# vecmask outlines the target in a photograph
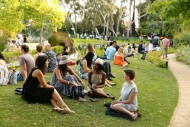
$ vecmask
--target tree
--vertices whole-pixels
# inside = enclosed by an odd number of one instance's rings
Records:
[[[27,0],[29,1],[24,0],[20,0],[21,6],[23,9],[25,25],[27,26],[28,24],[28,21],[32,21],[30,22],[31,27],[33,27],[39,30],[40,32],[40,44],[42,44],[42,33],[44,28],[52,30],[57,31],[57,28],[61,28],[63,23],[65,19],[66,14],[63,10],[59,4],[57,0],[51,0],[47,1],[43,0]]]
[[[1,16],[0,23],[0,29],[4,31],[7,34],[11,34],[19,32],[23,29],[30,25],[30,26],[35,28],[39,30],[40,32],[40,44],[42,41],[42,36],[43,28],[46,27],[46,29],[50,29],[52,30],[56,28],[61,28],[66,14],[62,9],[60,5],[58,0],[10,0],[1,0],[0,5],[0,18]]]
[[[190,30],[190,19],[189,21],[190,12],[189,7],[190,9],[190,5],[189,1],[185,0],[155,0],[150,4],[146,10],[149,14],[154,15],[158,15],[158,16],[162,22],[163,20],[163,25],[166,30],[164,30],[165,34],[167,30],[171,31],[167,34],[171,33],[173,34],[175,33],[179,33],[180,31],[180,29],[186,30]],[[184,26],[185,24],[185,28]]]
[[[20,32],[24,27],[22,20],[23,19],[23,15],[22,11],[20,7],[20,4],[18,0],[1,0],[0,5],[0,30],[2,30],[5,34],[9,35],[14,34],[17,32]]]

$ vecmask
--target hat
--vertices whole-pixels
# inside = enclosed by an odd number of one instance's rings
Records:
[[[62,56],[61,56],[59,64],[60,65],[66,64],[66,63],[70,62],[70,59],[68,55],[64,55]]]
[[[103,66],[103,60],[99,58],[97,59],[96,59],[95,63],[99,64]]]

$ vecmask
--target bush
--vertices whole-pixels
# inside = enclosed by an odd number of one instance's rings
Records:
[[[174,42],[177,47],[179,47],[183,45],[190,45],[190,32],[186,31],[184,31],[180,33],[176,36],[175,37]]]
[[[165,68],[166,66],[166,61],[162,61],[161,58],[162,51],[155,51],[151,52],[148,52],[146,58],[146,60],[157,66],[161,68]]]
[[[5,47],[8,37],[9,36],[3,35],[1,36],[0,37],[0,51],[3,51]]]
[[[176,59],[179,61],[190,65],[190,46],[189,45],[185,45],[180,47],[176,50]]]
[[[56,46],[52,47],[52,50],[57,54],[58,53],[62,53],[63,51],[63,46]]]

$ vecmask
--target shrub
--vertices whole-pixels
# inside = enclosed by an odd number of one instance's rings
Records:
[[[174,42],[177,47],[179,47],[183,45],[190,45],[190,32],[186,31],[184,31],[180,33],[176,36],[175,37]]]
[[[3,35],[1,36],[0,37],[0,51],[3,51],[5,47],[8,37],[7,35]]]
[[[176,50],[176,59],[181,62],[183,62],[187,64],[190,64],[190,46],[189,45],[185,45],[180,47]]]
[[[57,54],[58,53],[62,53],[63,51],[63,46],[56,46],[52,47],[52,50]]]
[[[148,52],[146,58],[146,60],[159,67],[164,68],[166,67],[166,61],[162,61],[161,58],[162,51],[154,51],[152,52]]]

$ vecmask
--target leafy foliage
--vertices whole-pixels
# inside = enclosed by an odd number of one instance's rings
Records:
[[[190,32],[188,31],[184,31],[175,36],[175,40],[174,41],[176,46],[189,45],[190,45]]]
[[[181,62],[183,62],[190,65],[190,45],[187,45],[179,47],[176,51],[176,59]]]
[[[152,52],[148,52],[146,57],[146,61],[147,60],[153,64],[159,67],[164,68],[166,67],[166,61],[162,61],[161,58],[161,56],[162,52],[160,51],[154,51]]]
[[[29,26],[31,26],[38,29],[40,28],[40,29],[46,26],[46,29],[50,29],[53,30],[56,28],[54,27],[61,28],[66,15],[63,10],[59,5],[59,4],[58,0],[51,0],[47,1],[43,0],[4,0],[0,2],[0,18],[1,16],[0,23],[0,29],[4,31],[5,33],[10,34],[14,33],[19,32],[23,29]]]

